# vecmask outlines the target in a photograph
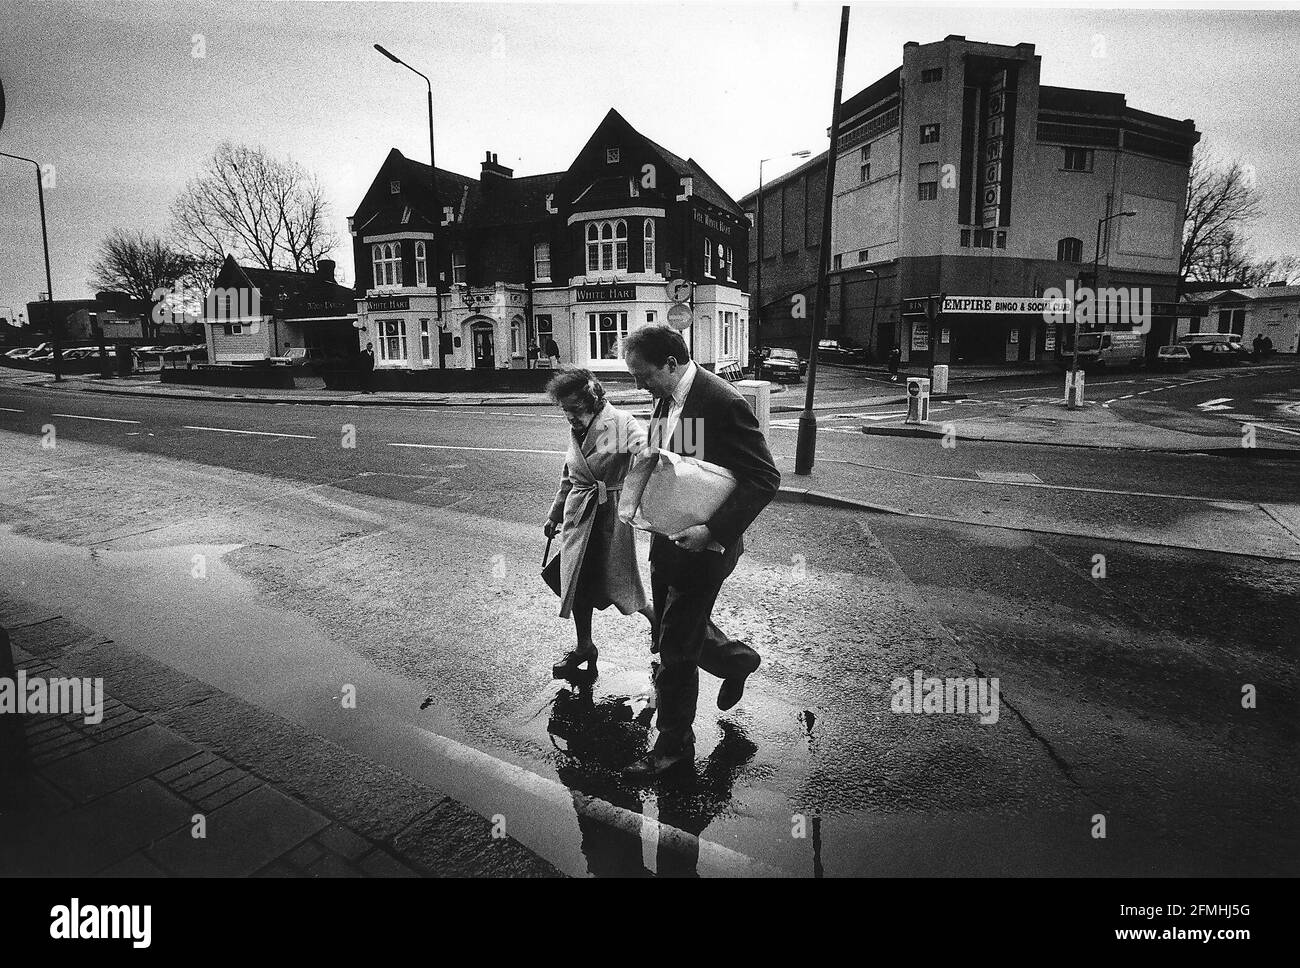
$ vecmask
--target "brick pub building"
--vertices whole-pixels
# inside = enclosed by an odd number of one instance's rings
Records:
[[[528,368],[528,343],[554,337],[562,360],[618,376],[626,373],[620,354],[622,338],[640,325],[667,321],[676,302],[686,303],[692,316],[675,311],[697,361],[710,368],[745,358],[748,320],[747,269],[748,223],[741,209],[694,160],[681,158],[638,132],[611,109],[566,171],[517,178],[489,152],[476,179],[438,168],[432,184],[429,167],[391,151],[350,221],[356,271],[360,344],[374,342],[377,369],[494,371]],[[670,294],[672,280],[686,283]]]
[[[1040,85],[1040,59],[1032,44],[993,45],[951,36],[937,43],[904,45],[902,65],[843,103],[835,173],[827,336],[851,339],[882,360],[896,344],[911,363],[993,363],[1049,359],[1062,349],[1061,328],[1047,322],[1033,300],[1047,290],[1090,281],[1095,244],[1100,243],[1100,287],[1148,287],[1156,304],[1173,304],[1191,153],[1200,136],[1191,120],[1176,120],[1130,108],[1121,94]],[[806,348],[808,322],[791,317],[792,296],[804,294],[810,320],[815,296],[827,152],[763,187],[764,238],[750,247],[750,262],[763,258],[762,339]],[[1158,305],[1148,352],[1170,339],[1177,314],[1171,305]],[[947,294],[945,316],[932,334],[921,309],[924,296]],[[756,192],[740,200],[752,218],[758,204]],[[1137,214],[1107,221],[1098,236],[1098,220],[1127,210]]]

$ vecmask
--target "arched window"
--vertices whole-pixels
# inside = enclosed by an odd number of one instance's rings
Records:
[[[419,288],[427,286],[427,274],[426,243],[418,240],[415,244],[415,262],[416,284]]]
[[[399,243],[394,242],[389,243],[378,243],[372,246],[372,260],[375,287],[393,287],[402,285],[401,269],[401,256]]]
[[[1082,262],[1082,240],[1075,238],[1063,238],[1058,243],[1058,250],[1057,257],[1058,261],[1075,262]]]
[[[588,223],[587,232],[587,269],[589,273],[609,271],[626,271],[628,261],[628,232],[626,220],[619,220]]]
[[[653,219],[645,218],[643,228],[643,270],[648,273],[656,272],[655,235],[655,229]]]

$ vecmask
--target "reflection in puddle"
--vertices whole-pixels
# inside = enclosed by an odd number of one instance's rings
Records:
[[[556,751],[551,759],[558,778],[573,794],[584,855],[592,876],[697,876],[701,834],[731,802],[735,781],[758,750],[737,725],[725,720],[718,723],[723,735],[712,751],[690,769],[658,781],[649,789],[624,781],[620,771],[645,753],[654,709],[641,697],[610,695],[595,701],[590,683],[578,683],[557,691],[546,728]],[[650,866],[644,854],[646,829],[640,833],[609,825],[592,816],[582,806],[592,796],[624,810],[649,816],[649,810],[657,810],[657,824],[645,825],[657,835]]]

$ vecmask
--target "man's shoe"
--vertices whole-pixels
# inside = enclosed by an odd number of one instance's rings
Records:
[[[672,754],[651,752],[626,768],[623,772],[624,777],[635,780],[645,780],[658,778],[685,764],[694,764],[694,745],[686,745],[677,752]]]
[[[724,679],[718,693],[717,705],[720,710],[728,710],[736,705],[743,696],[747,677],[759,667],[761,660],[758,655],[754,653],[752,667],[743,674]]]

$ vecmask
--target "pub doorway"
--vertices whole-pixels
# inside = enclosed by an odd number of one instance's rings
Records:
[[[490,322],[481,321],[473,324],[471,328],[471,335],[474,363],[474,369],[495,369],[495,356],[493,326]]]

